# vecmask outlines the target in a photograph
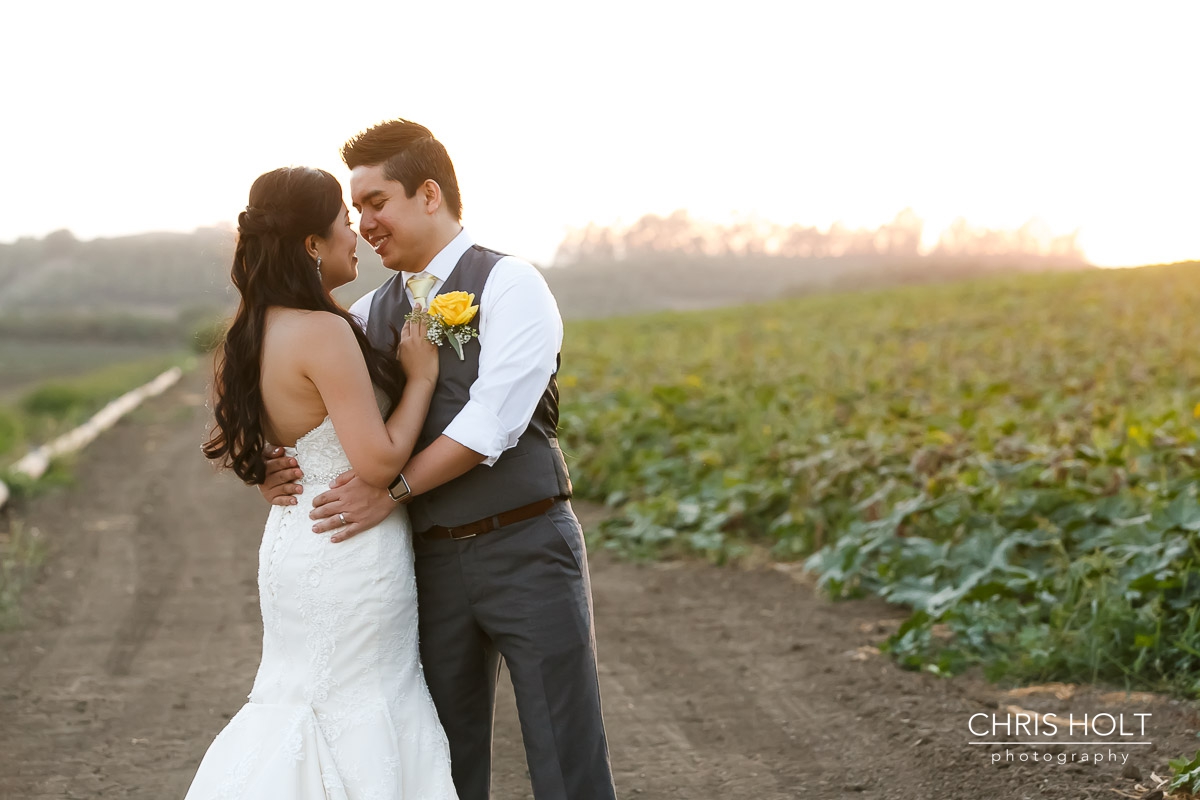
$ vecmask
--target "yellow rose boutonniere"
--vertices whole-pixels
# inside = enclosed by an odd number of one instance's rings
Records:
[[[476,316],[479,306],[474,304],[475,294],[461,291],[438,294],[429,304],[428,310],[409,314],[406,319],[423,317],[427,326],[427,338],[437,346],[447,342],[452,346],[461,361],[464,357],[462,346],[479,335],[478,330],[472,328],[468,325]]]
[[[441,316],[445,325],[450,326],[466,325],[476,316],[479,306],[472,304],[475,298],[475,294],[460,291],[437,295],[430,304],[429,311],[431,315]]]

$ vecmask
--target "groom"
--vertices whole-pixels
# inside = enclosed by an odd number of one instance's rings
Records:
[[[581,528],[570,506],[571,482],[557,441],[559,352],[563,330],[557,306],[542,276],[528,263],[475,245],[461,225],[461,202],[454,168],[443,145],[423,126],[401,119],[376,125],[343,145],[342,158],[351,171],[351,201],[361,214],[360,231],[389,268],[399,273],[352,306],[376,349],[388,350],[407,313],[443,292],[473,292],[480,308],[472,323],[480,337],[464,344],[462,360],[449,345],[440,349],[440,378],[413,457],[387,492],[372,488],[348,473],[314,500],[314,530],[340,542],[381,522],[400,503],[408,503],[414,532],[420,647],[425,677],[449,740],[454,781],[461,800],[489,798],[494,700],[501,656],[511,675],[536,800],[615,798],[599,696],[589,575]],[[295,477],[295,463],[282,458],[271,461],[264,496],[284,503],[300,487],[285,483]]]

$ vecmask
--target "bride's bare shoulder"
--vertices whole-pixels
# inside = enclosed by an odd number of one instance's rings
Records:
[[[274,314],[267,321],[267,330],[264,337],[264,360],[269,356],[279,357],[305,371],[316,369],[321,365],[347,361],[356,356],[361,358],[357,342],[348,321],[332,312],[289,309],[281,309],[282,313]]]
[[[332,337],[339,339],[348,335],[353,342],[350,323],[339,315],[327,311],[278,308],[270,311],[267,321],[268,328],[274,328],[280,332],[286,332],[288,338],[299,337],[321,339]]]

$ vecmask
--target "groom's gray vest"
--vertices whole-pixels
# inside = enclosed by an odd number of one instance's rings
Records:
[[[450,527],[459,526],[548,498],[571,495],[572,487],[557,438],[558,394],[556,378],[553,374],[533,414],[531,422],[515,446],[503,452],[493,466],[480,465],[448,483],[415,498],[409,507],[414,530],[421,532],[435,525]],[[439,378],[415,451],[419,451],[436,440],[469,400],[470,387],[478,376],[480,349],[478,338],[463,345],[464,357],[461,361],[448,343],[440,347]],[[400,273],[387,280],[372,297],[367,333],[372,346],[393,354],[395,337],[411,308]],[[473,293],[479,302],[489,273],[504,255],[475,245],[465,252],[438,293],[461,291]],[[471,324],[478,330],[485,312],[481,309]]]

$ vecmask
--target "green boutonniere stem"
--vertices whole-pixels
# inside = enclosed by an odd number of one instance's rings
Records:
[[[451,334],[446,337],[449,343],[457,354],[460,361],[464,360],[464,353],[462,347],[462,345],[458,339],[454,334]]]

